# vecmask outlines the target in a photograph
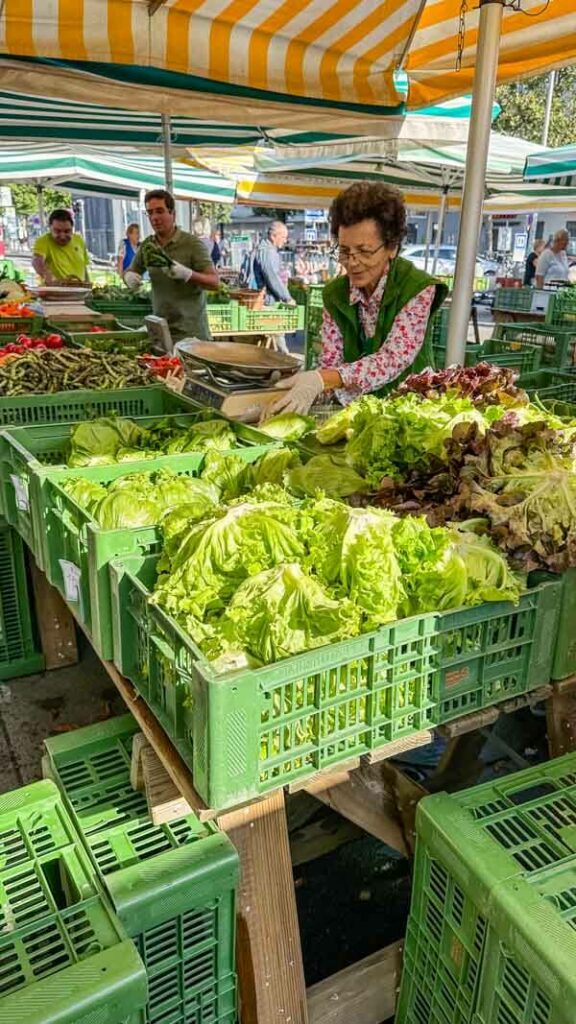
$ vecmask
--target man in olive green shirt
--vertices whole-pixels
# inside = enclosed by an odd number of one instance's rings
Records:
[[[145,266],[145,245],[139,248],[129,269],[124,273],[124,281],[129,288],[136,289],[141,283],[143,273],[148,269],[152,288],[153,309],[155,314],[166,319],[174,342],[190,336],[209,341],[211,337],[208,323],[204,290],[216,290],[219,286],[219,278],[205,246],[197,237],[176,227],[174,198],[168,191],[159,189],[149,192],[145,197],[145,206],[157,244],[172,261],[169,267]]]
[[[46,285],[85,283],[88,277],[87,269],[89,264],[89,257],[84,240],[80,234],[74,232],[74,224],[72,215],[67,209],[56,209],[49,216],[49,232],[37,239],[34,247],[32,264],[36,272]]]

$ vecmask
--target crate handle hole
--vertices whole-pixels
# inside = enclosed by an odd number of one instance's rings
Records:
[[[80,902],[80,894],[74,881],[71,876],[66,863],[62,857],[42,863],[42,869],[47,886],[58,910],[63,910]]]

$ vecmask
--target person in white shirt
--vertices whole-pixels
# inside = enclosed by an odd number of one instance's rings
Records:
[[[535,283],[537,288],[541,288],[546,284],[550,284],[554,282],[569,282],[569,265],[566,251],[571,237],[566,229],[560,229],[554,236],[551,246],[543,251],[539,257],[536,267]]]

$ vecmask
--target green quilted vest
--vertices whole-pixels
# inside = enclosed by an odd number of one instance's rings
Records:
[[[350,305],[350,283],[347,275],[337,278],[327,284],[323,291],[324,306],[338,325],[344,339],[344,361],[348,363],[355,362],[363,356],[377,352],[387,337],[397,315],[409,301],[431,284],[435,284],[436,291],[431,310],[431,316],[443,303],[448,290],[445,285],[437,281],[427,273],[418,269],[409,261],[397,256],[391,263],[381,304],[374,337],[366,338],[359,318],[358,305]],[[412,365],[396,378],[374,393],[381,397],[393,390],[404,377],[434,365],[429,325],[423,344]]]

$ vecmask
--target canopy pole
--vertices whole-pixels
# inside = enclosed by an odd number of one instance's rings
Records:
[[[434,249],[434,254],[431,272],[433,276],[436,273],[439,256],[439,251],[441,246],[444,231],[445,221],[448,203],[448,186],[443,186],[439,210],[437,231]]]
[[[37,183],[36,187],[38,211],[39,218],[41,230],[44,231],[46,225],[45,216],[45,212],[43,190],[43,186],[41,183]]]
[[[461,211],[457,256],[447,342],[446,366],[464,363],[465,351],[473,292],[477,252],[481,226],[487,164],[503,14],[505,0],[480,0],[480,14],[472,106],[467,153],[465,179]]]
[[[429,210],[427,216],[425,236],[425,243],[424,266],[425,271],[427,271],[431,245],[433,228],[433,222],[434,214],[432,210]]]
[[[172,193],[173,191],[173,173],[172,162],[171,139],[171,122],[170,115],[162,114],[162,136],[164,159],[166,189]]]
[[[550,72],[548,80],[545,112],[542,136],[542,146],[547,148],[552,117],[552,112],[554,93],[556,82],[556,70]]]

